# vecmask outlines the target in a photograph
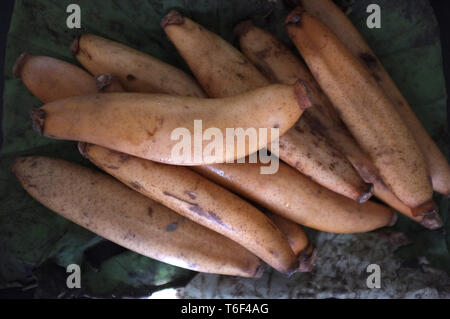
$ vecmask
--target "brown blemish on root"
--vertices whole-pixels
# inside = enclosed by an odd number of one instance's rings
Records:
[[[435,230],[440,228],[443,226],[443,222],[440,216],[437,212],[433,212],[423,217],[422,221],[419,223],[426,228],[431,230]]]
[[[106,165],[103,165],[105,168],[115,170],[119,169],[119,167],[118,166],[110,165],[104,164]]]
[[[423,204],[411,209],[413,216],[425,216],[427,215],[436,213],[436,215],[439,211],[439,210],[436,204],[433,200],[429,200]]]
[[[189,209],[191,211],[202,217],[203,217],[229,230],[234,231],[234,229],[223,222],[219,216],[213,212],[211,211],[205,212],[199,205],[195,204],[190,206]]]
[[[129,231],[124,235],[123,239],[126,240],[131,240],[135,239],[136,235],[133,233]]]
[[[150,217],[154,216],[153,215],[153,208],[152,207],[148,207],[147,211],[147,215]]]
[[[285,25],[292,24],[296,26],[299,26],[301,23],[301,15],[305,12],[303,8],[299,7],[297,7],[289,13],[285,20]]]
[[[317,258],[317,251],[312,244],[308,244],[308,246],[298,254],[299,265],[298,270],[300,272],[311,272],[313,269],[315,265]]]
[[[320,120],[319,120],[314,116],[310,114],[312,113],[306,112],[302,116],[302,121],[306,123],[310,129],[311,129],[312,133],[316,134],[319,133],[322,137],[324,133],[328,129],[322,124]]]
[[[33,109],[31,113],[32,125],[33,130],[37,132],[41,135],[43,134],[44,126],[46,115],[45,111],[39,108],[37,109]]]
[[[206,217],[206,214],[203,209],[199,206],[197,205],[199,204],[192,204],[189,208],[189,210],[203,217]]]
[[[127,80],[130,81],[135,81],[137,79],[136,76],[135,76],[132,74],[128,74],[126,77]]]
[[[175,10],[171,10],[163,17],[160,24],[163,29],[166,27],[166,26],[175,24],[176,25],[180,25],[184,23],[184,19],[182,15],[179,12]]]
[[[212,211],[208,211],[209,216],[211,216],[207,218],[211,220],[212,220],[218,224],[232,231],[234,231],[234,229],[223,222],[219,216]]]
[[[142,188],[142,187],[139,183],[135,181],[131,181],[130,183],[130,187],[131,185],[134,189],[138,190],[141,190]]]
[[[35,160],[33,160],[30,166],[32,168],[36,168],[37,166],[37,161]]]
[[[367,185],[368,189],[364,192],[363,192],[357,200],[357,203],[360,204],[361,204],[367,201],[372,197],[374,190],[373,184],[369,184]]]
[[[153,137],[155,132],[156,132],[156,127],[153,131],[147,130],[146,131],[146,132],[149,137]]]
[[[168,232],[172,232],[176,230],[178,226],[178,222],[174,222],[166,226],[166,231]]]
[[[228,229],[232,231],[234,231],[234,229],[223,222],[219,216],[215,213],[212,211],[205,212],[202,207],[201,207],[196,203],[191,202],[168,192],[164,191],[163,194],[167,196],[169,196],[185,203],[189,204],[189,210],[195,213],[200,216],[205,218]]]
[[[279,255],[277,251],[272,250],[268,251],[271,252],[269,253],[275,257],[278,257]]]
[[[13,73],[14,77],[18,78],[22,78],[21,77],[22,70],[27,61],[32,55],[26,52],[20,55],[16,61],[13,67]]]
[[[99,91],[104,91],[107,87],[111,85],[113,79],[113,75],[111,74],[103,74],[101,75],[100,75],[95,78],[96,86]]]
[[[249,19],[250,20],[245,20],[239,23],[234,27],[233,31],[236,36],[241,37],[243,36],[254,26],[252,21]]]
[[[312,106],[312,99],[308,88],[306,84],[302,81],[297,81],[294,85],[294,92],[296,96],[299,106],[303,111]]]
[[[198,204],[196,203],[194,203],[179,197],[166,191],[165,191],[162,193],[166,196],[168,196],[174,198],[178,200],[186,203],[192,206],[198,206]]]
[[[260,60],[265,60],[266,58],[270,56],[271,50],[272,50],[271,47],[265,47],[265,48],[254,53]],[[270,67],[268,67],[264,69],[270,69]]]
[[[186,194],[192,199],[196,199],[197,197],[197,196],[194,192],[190,191],[186,191]]]
[[[76,37],[70,46],[70,50],[73,55],[77,55],[79,53],[80,47],[79,43],[80,39],[80,36],[79,36],[77,37]]]
[[[130,156],[127,154],[121,153],[119,159],[121,163],[123,163],[129,160]]]
[[[370,53],[364,52],[359,54],[359,57],[369,69],[371,69],[375,68],[378,64],[377,59]]]

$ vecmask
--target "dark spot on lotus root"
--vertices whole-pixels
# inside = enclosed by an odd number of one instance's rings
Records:
[[[129,159],[129,155],[125,154],[121,154],[120,156],[120,160],[122,163],[128,160]]]
[[[359,55],[360,58],[365,64],[369,69],[371,69],[377,66],[378,63],[377,60],[371,53],[364,52]]]
[[[178,222],[173,222],[175,223],[172,223],[166,226],[166,231],[171,232],[175,231],[178,226]]]
[[[131,186],[137,190],[143,189],[142,188],[142,187],[139,183],[135,181],[131,181],[130,183],[130,187]]]
[[[186,191],[186,194],[192,199],[196,199],[197,197],[197,196],[194,192],[190,191]]]
[[[135,81],[137,79],[134,75],[130,74],[129,73],[126,77],[127,80],[130,81]]]

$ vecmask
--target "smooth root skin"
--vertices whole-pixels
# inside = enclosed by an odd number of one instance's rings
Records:
[[[307,13],[302,8],[297,8],[289,14],[286,20],[286,27],[289,36],[299,50],[316,79],[335,107],[351,132],[361,146],[370,156],[382,179],[393,193],[412,210],[414,216],[434,212],[438,209],[432,198],[433,192],[425,160],[419,147],[390,100],[385,94],[364,66],[345,46],[328,27]]]
[[[289,244],[295,255],[297,255],[307,247],[309,243],[307,236],[301,227],[301,226],[292,221],[281,216],[277,214],[271,213],[266,213],[266,216],[270,218],[273,222],[280,230],[284,234],[287,239]]]
[[[172,10],[162,19],[161,25],[164,29],[165,33],[189,66],[192,72],[206,93],[210,97],[226,97],[236,95],[242,93],[238,85],[229,86],[227,83],[238,83],[245,87],[257,88],[265,86],[269,84],[267,80],[248,60],[244,55],[219,36],[186,17],[182,16],[179,12]],[[218,81],[212,77],[212,74],[220,75],[222,81]]]
[[[303,7],[312,15],[317,17],[330,28],[349,49],[354,55],[360,58],[383,89],[393,102],[396,109],[409,129],[419,145],[426,159],[433,185],[434,190],[446,196],[450,196],[450,167],[448,161],[421,123],[408,103],[392,79],[378,59],[366,41],[345,14],[331,0],[301,0]]]
[[[94,143],[108,148],[154,161],[177,165],[198,165],[231,161],[244,157],[266,146],[268,142],[272,142],[277,136],[271,134],[271,128],[278,127],[280,136],[293,126],[303,112],[302,107],[309,106],[302,102],[306,95],[294,85],[273,85],[235,96],[222,99],[209,99],[158,94],[126,93],[106,93],[70,98],[49,103],[34,111],[32,116],[35,129],[48,137]],[[217,156],[195,156],[194,121],[201,119],[203,130],[210,128],[218,128],[222,134],[223,152],[217,151]],[[238,148],[238,143],[226,143],[226,128],[255,128],[257,133],[260,128],[268,129],[267,140],[259,139],[255,145],[245,139],[245,149]],[[191,152],[190,159],[181,152],[172,151],[175,145],[180,144],[181,137],[174,136],[180,140],[171,140],[171,133],[179,127],[190,131],[191,147],[187,151]],[[204,150],[211,141],[205,140],[201,142]],[[245,116],[252,113],[251,117]]]
[[[195,22],[172,9],[163,19],[161,24],[167,35],[189,66],[200,84],[208,95],[215,98],[233,96],[251,90],[269,85],[270,81],[238,50],[216,34],[204,28]],[[336,149],[329,144],[324,136],[312,128],[312,123],[301,119],[294,127],[280,138],[279,157],[286,162],[322,185],[354,200],[362,202],[368,199],[371,195],[371,188],[361,179],[347,159]],[[303,116],[309,117],[308,109]],[[308,95],[310,90],[308,86]]]
[[[191,167],[196,171],[215,182],[255,202],[271,211],[297,223],[315,229],[332,233],[359,233],[371,231],[378,228],[392,225],[396,220],[396,215],[391,208],[369,201],[359,204],[343,196],[329,190],[313,181],[287,165],[281,162],[277,174],[259,175],[258,180],[253,177],[258,174],[261,164],[252,164],[248,163],[242,164],[221,164]]]
[[[18,158],[12,168],[20,183],[31,196],[48,208],[77,224],[109,240],[143,255],[180,267],[202,272],[249,277],[260,277],[264,267],[261,260],[241,246],[219,234],[193,222],[158,203],[130,189],[110,176],[79,165],[56,159],[46,157],[30,156],[31,157]]]
[[[275,83],[291,84],[301,80],[310,88],[309,92],[313,107],[307,110],[296,126],[309,120],[315,124],[314,129],[325,135],[328,140],[340,150],[352,164],[365,182],[373,184],[373,194],[390,206],[426,227],[434,229],[442,226],[442,221],[436,213],[433,218],[429,217],[423,222],[424,216],[412,216],[411,210],[394,195],[386,186],[379,177],[377,171],[368,155],[363,152],[340,119],[328,98],[323,92],[306,66],[285,45],[270,33],[254,25],[251,20],[246,20],[235,26],[235,32],[239,38],[240,48],[249,60],[264,74]]]
[[[316,257],[316,251],[312,245],[308,243],[308,240],[305,234],[299,225],[278,215],[269,213],[267,215],[280,229],[287,239],[290,246],[294,253],[298,258],[300,263],[299,267],[299,271],[311,271],[314,265]],[[99,91],[106,92],[121,92],[125,90],[122,87],[118,78],[110,74],[103,74],[95,77],[96,86]],[[73,73],[67,73],[65,79],[69,81],[77,81],[78,78],[71,78],[77,74],[72,72]],[[90,94],[92,87],[86,85],[85,88],[86,94]],[[69,89],[66,93],[69,97],[71,93],[76,94],[78,91],[74,88],[72,93]],[[49,77],[42,77],[41,80],[45,80]],[[90,83],[93,81],[87,81]]]
[[[336,148],[331,145],[329,141],[325,136],[315,129],[312,121],[304,120],[300,120],[294,125],[295,126],[279,139],[279,156],[283,161],[304,174],[310,177],[311,179],[333,191],[349,198],[359,203],[367,201],[372,195],[372,185],[364,182],[346,158]],[[305,112],[302,117],[310,118],[309,114]]]
[[[74,65],[61,60],[45,56],[34,56],[28,53],[23,53],[16,61],[13,72],[15,77],[20,78],[31,93],[44,103],[69,97],[97,93],[98,90],[95,84],[95,80],[89,73]]]
[[[71,50],[77,59],[92,75],[96,76],[107,73],[115,74],[119,78],[122,85],[127,91],[134,92],[147,92],[164,93],[176,95],[183,95],[197,97],[205,97],[205,94],[192,77],[181,70],[157,59],[149,55],[117,42],[98,36],[91,34],[84,34],[72,43]]]
[[[419,223],[424,227],[428,229],[433,230],[443,227],[443,222],[438,212],[432,212],[426,215],[422,215],[414,216],[411,209],[399,200],[388,188],[382,181],[377,181],[379,182],[374,183],[374,193],[377,197],[390,206],[411,219]]]
[[[302,121],[309,121],[316,131],[321,133],[343,153],[359,171],[365,171],[361,176],[366,182],[371,183],[378,178],[378,173],[371,163],[370,159],[360,148],[357,143],[348,131],[336,112],[333,106],[305,65],[280,41],[270,33],[262,29],[255,26],[249,19],[238,24],[235,28],[235,32],[239,38],[240,48],[253,64],[274,83],[291,84],[301,80],[309,89],[310,98],[314,107],[310,108],[304,115]]]
[[[268,217],[251,205],[237,196],[187,168],[161,164],[116,152],[96,145],[81,143],[79,147],[81,153],[96,165],[140,193],[157,201],[184,216],[231,239],[243,246],[274,268],[283,273],[290,274],[298,269],[298,262],[286,238]]]
[[[370,199],[370,186],[364,184],[359,177],[355,177],[355,169],[362,172],[361,176],[364,181],[371,184],[379,180],[377,172],[366,155],[359,147],[340,119],[330,102],[304,64],[280,41],[267,31],[257,27],[249,20],[245,20],[237,25],[234,30],[239,40],[241,50],[254,65],[274,83],[290,84],[300,81],[306,84],[313,107],[307,110],[296,126],[285,135],[280,143],[280,147],[284,144],[289,153],[282,159],[293,167],[309,165],[317,166],[313,159],[320,159],[322,173],[321,178],[331,178],[325,183],[320,183],[326,186],[336,184],[329,189],[341,189],[340,194],[361,202]],[[348,192],[345,188],[339,187],[346,184],[359,185],[359,197],[355,197],[355,193]],[[309,172],[310,168],[300,167],[300,171],[315,178]],[[342,153],[354,167],[352,168],[347,161],[338,161]],[[337,176],[347,178],[347,182],[332,180]],[[300,149],[295,148],[299,143],[303,144]],[[308,156],[310,161],[300,157]],[[328,147],[328,142],[335,146]],[[305,135],[304,131],[310,132]],[[291,140],[289,144],[285,142]]]

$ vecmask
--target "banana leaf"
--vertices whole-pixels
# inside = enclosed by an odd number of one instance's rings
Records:
[[[289,11],[289,1],[273,0],[226,1],[184,0],[76,1],[81,9],[81,29],[68,29],[66,8],[73,1],[61,0],[17,0],[15,5],[8,37],[4,74],[3,143],[1,151],[0,172],[0,296],[55,297],[144,297],[159,289],[183,286],[196,276],[181,292],[186,297],[248,297],[253,298],[326,297],[449,297],[450,291],[450,221],[448,217],[448,201],[436,195],[445,225],[441,230],[429,231],[401,216],[394,228],[357,235],[334,235],[307,230],[320,256],[316,268],[311,274],[298,274],[288,279],[270,270],[258,280],[199,274],[165,264],[126,250],[60,217],[35,201],[22,189],[10,172],[10,167],[15,157],[22,155],[49,155],[92,166],[78,154],[75,143],[44,138],[32,131],[29,110],[42,104],[27,91],[20,80],[13,77],[12,68],[16,59],[22,52],[55,57],[77,64],[68,48],[73,39],[81,33],[91,32],[129,45],[190,72],[159,26],[159,21],[169,9],[175,8],[237,46],[232,27],[243,19],[252,18],[256,24],[274,33],[294,50],[283,30],[282,21]],[[432,9],[427,0],[377,0],[381,8],[382,29],[368,29],[366,24],[368,0],[339,1],[390,73],[428,131],[448,157],[445,85],[438,28]],[[82,289],[68,289],[66,283],[66,265],[79,264],[82,271]],[[382,289],[366,288],[367,264],[379,264],[382,271]]]

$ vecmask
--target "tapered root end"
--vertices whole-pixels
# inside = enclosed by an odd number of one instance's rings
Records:
[[[440,216],[437,212],[433,212],[423,217],[425,218],[419,223],[426,228],[431,230],[435,230],[440,228],[443,226],[443,222]]]
[[[435,202],[433,200],[429,200],[429,201],[423,204],[411,209],[412,215],[415,216],[426,216],[435,213],[436,215],[439,211],[439,209]]]
[[[373,195],[374,189],[373,184],[368,184],[368,189],[360,195],[361,196],[357,199],[357,203],[360,204],[361,204],[369,200]]]
[[[19,78],[21,78],[21,76],[23,68],[27,61],[32,55],[28,53],[25,52],[20,55],[16,61],[13,67],[13,73],[14,77]]]
[[[101,75],[100,75],[95,78],[96,84],[96,86],[99,92],[124,92],[124,90],[118,78],[115,76],[111,74],[103,74]]]
[[[163,17],[160,24],[163,29],[166,27],[166,26],[175,24],[176,25],[180,25],[184,23],[184,19],[180,12],[179,12],[175,10],[171,10]]]
[[[235,26],[233,30],[235,35],[240,38],[241,37],[243,36],[254,26],[252,21],[249,19],[250,20],[245,20],[239,23]]]
[[[43,134],[44,125],[45,121],[46,115],[45,111],[41,109],[33,109],[31,113],[32,125],[33,130],[37,132],[41,135]]]
[[[113,75],[111,74],[103,74],[101,75],[100,75],[95,78],[96,84],[98,91],[104,91],[105,88],[111,85],[113,77]]]
[[[306,84],[302,81],[298,80],[294,85],[294,92],[296,96],[297,100],[302,111],[306,111],[305,110],[313,105],[311,95],[309,89]]]
[[[81,155],[85,158],[89,159],[89,157],[87,153],[88,145],[88,143],[82,142],[78,142],[78,149]]]
[[[22,163],[27,159],[24,157],[19,157],[15,158],[12,164],[10,169],[14,176],[15,175],[18,179],[17,170],[17,165],[18,167],[19,163]]]
[[[255,278],[259,278],[261,277],[268,266],[266,264],[262,263],[262,264],[258,266],[255,272],[252,277]]]
[[[391,211],[393,212],[393,215],[390,222],[387,226],[389,226],[390,227],[395,225],[398,219],[398,216],[396,212],[395,211]]]
[[[301,272],[311,272],[313,269],[315,265],[317,257],[317,251],[315,247],[313,245],[309,244],[304,250],[300,252],[298,256],[299,264],[298,271]]]
[[[291,276],[294,274],[299,271],[299,265],[300,264],[296,263],[295,267],[292,268],[282,273],[286,276],[286,278],[292,277]]]
[[[70,50],[73,55],[77,55],[79,51],[80,45],[79,47],[80,36],[79,36],[76,38],[75,39],[70,46]]]
[[[292,24],[297,26],[300,25],[301,21],[301,17],[302,15],[305,11],[302,7],[298,7],[289,13],[285,20],[285,25],[287,25]]]

